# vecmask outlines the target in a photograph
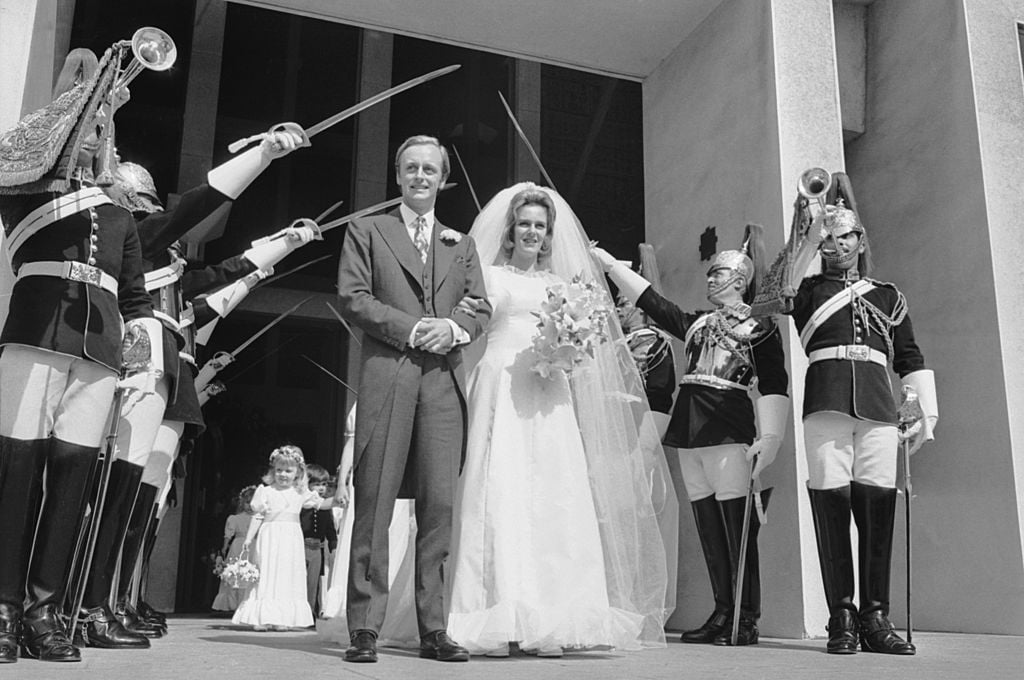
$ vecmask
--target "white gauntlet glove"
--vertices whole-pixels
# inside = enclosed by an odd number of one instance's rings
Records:
[[[770,394],[761,396],[755,403],[757,417],[759,436],[747,450],[746,455],[748,461],[757,455],[757,461],[752,473],[752,477],[758,477],[763,470],[774,461],[780,448],[785,431],[789,407],[789,397],[782,395]]]
[[[902,384],[911,386],[917,394],[923,417],[920,422],[908,430],[905,438],[909,440],[909,453],[913,455],[925,442],[934,440],[934,429],[938,420],[938,414],[937,397],[933,371],[929,369],[923,369],[910,373],[902,378]]]

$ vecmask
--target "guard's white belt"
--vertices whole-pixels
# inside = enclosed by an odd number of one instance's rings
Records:
[[[808,357],[809,363],[813,363],[825,360],[844,360],[866,362],[870,362],[886,366],[888,362],[886,354],[866,345],[839,345],[815,350],[809,353]]]
[[[685,374],[681,379],[680,384],[694,384],[712,387],[719,389],[737,389],[745,391],[750,391],[752,385],[746,385],[708,374]]]
[[[19,269],[17,274],[19,280],[28,276],[51,276],[85,283],[103,289],[116,297],[118,293],[118,284],[116,279],[99,268],[91,265],[75,261],[43,261],[25,263]]]

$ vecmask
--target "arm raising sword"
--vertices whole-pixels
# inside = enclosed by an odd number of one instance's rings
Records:
[[[436,70],[400,84],[379,93],[323,120],[304,131],[297,123],[283,123],[272,127],[269,132],[283,131],[292,132],[302,137],[302,146],[310,146],[309,139],[326,129],[401,92],[457,70],[462,65],[454,64]],[[253,142],[264,139],[264,134],[244,138],[230,144],[228,148],[231,153],[236,153]]]
[[[261,329],[242,343],[231,352],[218,352],[206,362],[195,379],[195,385],[197,392],[201,393],[219,372],[234,361],[239,353],[245,349],[276,325],[293,313],[310,300],[314,296],[309,296],[283,312]]]

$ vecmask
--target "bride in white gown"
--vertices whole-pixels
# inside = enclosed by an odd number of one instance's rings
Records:
[[[482,211],[471,231],[485,266],[485,281],[493,311],[484,352],[469,376],[469,416],[467,458],[457,491],[449,633],[476,654],[507,655],[509,641],[545,656],[561,656],[563,648],[607,646],[625,650],[664,643],[666,560],[651,497],[653,477],[657,490],[671,489],[657,436],[647,428],[642,385],[617,325],[609,324],[610,339],[568,376],[560,370],[545,378],[532,371],[538,311],[549,287],[581,275],[584,281],[605,282],[589,261],[587,239],[569,207],[555,191],[523,183],[500,192]]]

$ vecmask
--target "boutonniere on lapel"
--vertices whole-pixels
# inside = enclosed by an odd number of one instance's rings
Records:
[[[440,232],[439,237],[441,241],[449,245],[453,245],[459,243],[464,235],[459,232],[450,228],[446,228]]]

